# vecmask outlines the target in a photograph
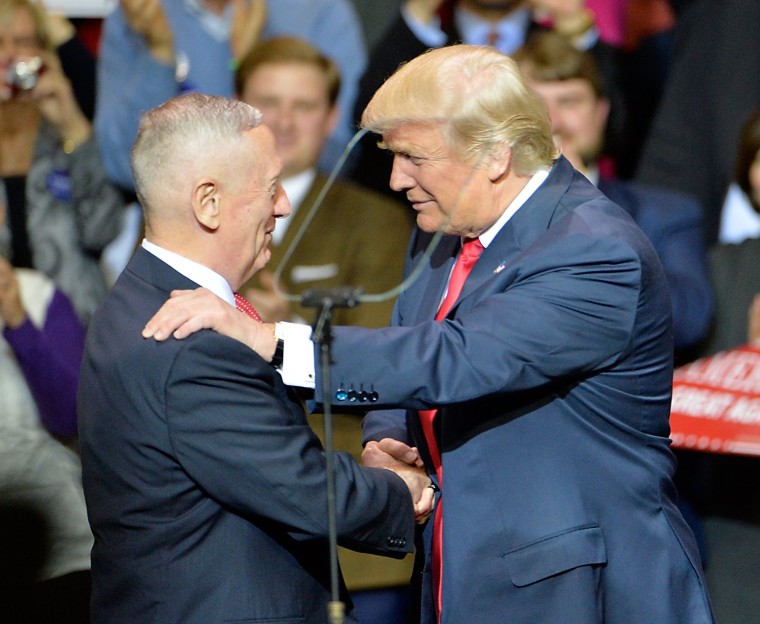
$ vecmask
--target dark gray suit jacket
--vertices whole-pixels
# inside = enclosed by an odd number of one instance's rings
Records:
[[[672,476],[676,465],[668,441],[673,339],[666,280],[652,245],[630,217],[560,158],[545,182],[516,213],[479,258],[447,320],[432,322],[460,241],[448,236],[427,262],[422,255],[431,237],[419,232],[411,247],[407,272],[423,261],[421,278],[399,296],[393,327],[377,330],[335,328],[332,402],[339,385],[376,391],[378,407],[401,406],[407,411],[371,412],[364,428],[369,438],[401,437],[427,451],[416,410],[439,405],[439,442],[443,459],[443,624],[504,623],[706,624],[713,621],[695,540],[677,508]],[[435,622],[429,591],[423,603],[423,623]]]
[[[94,623],[209,624],[219,622],[327,622],[326,605],[330,597],[326,507],[325,455],[302,410],[272,367],[242,344],[206,330],[180,341],[157,342],[140,337],[142,327],[173,290],[198,286],[143,249],[139,249],[89,326],[79,393],[79,419],[85,494],[95,541],[92,557],[92,614]],[[347,454],[336,455],[339,541],[344,545],[381,554],[401,555],[411,550],[415,526],[409,492],[401,480],[389,471],[359,467]]]

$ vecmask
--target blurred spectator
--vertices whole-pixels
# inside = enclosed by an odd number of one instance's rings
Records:
[[[760,341],[760,292],[754,296],[749,312],[748,333],[749,341],[756,342]]]
[[[78,105],[88,120],[92,120],[94,116],[96,93],[96,61],[94,56],[83,40],[81,40],[73,23],[63,15],[40,11],[40,17],[44,19],[44,26],[51,46],[55,51],[59,59],[64,73],[71,83]]]
[[[105,295],[106,288],[98,262],[101,251],[118,233],[122,216],[120,195],[107,181],[90,123],[77,103],[46,30],[46,20],[40,5],[30,0],[1,0],[0,5],[0,104],[0,199],[7,207],[7,225],[0,230],[0,244],[16,267],[32,267],[47,275],[70,297],[79,316],[85,323]]]
[[[686,482],[688,496],[697,502],[702,515],[708,518],[711,530],[707,532],[709,561],[716,560],[708,569],[708,580],[717,622],[757,622],[757,551],[747,546],[760,540],[760,489],[755,486],[760,476],[760,460],[756,457],[689,452],[683,452],[678,470],[690,477]],[[710,251],[710,272],[715,298],[715,314],[710,334],[696,356],[710,355],[760,338],[760,237],[747,238],[739,244],[717,244]],[[732,177],[738,188],[754,211],[760,216],[760,110],[758,106],[740,128],[739,140],[734,148],[734,172]],[[724,566],[711,574],[709,569],[721,562]]]
[[[536,34],[514,56],[529,83],[547,104],[554,134],[564,156],[608,197],[629,213],[653,243],[665,270],[668,282],[673,311],[675,348],[678,355],[706,336],[712,316],[712,295],[710,287],[700,207],[692,198],[669,190],[617,179],[601,177],[598,164],[609,107],[598,70],[592,56],[575,48],[565,39],[550,32]]]
[[[642,182],[671,188],[695,196],[704,210],[707,241],[710,246],[718,239],[722,206],[732,175],[731,169],[741,125],[760,102],[760,40],[757,36],[757,27],[760,22],[760,0],[696,0],[685,8],[678,18],[674,55],[663,97],[643,150],[637,177]]]
[[[351,117],[358,81],[366,65],[366,52],[361,27],[352,4],[349,0],[195,0],[119,0],[119,5],[105,20],[99,57],[96,129],[109,175],[117,184],[131,191],[133,186],[129,164],[129,155],[141,113],[182,92],[200,92],[230,97],[233,93],[233,78],[235,65],[257,40],[285,34],[300,36],[310,41],[339,65],[344,81],[340,102],[340,118],[328,142],[322,164],[327,168],[335,163],[353,134]]]
[[[615,160],[625,160],[625,124],[627,115],[619,66],[619,50],[601,40],[594,21],[594,14],[585,7],[584,0],[535,0],[531,2],[518,0],[405,0],[398,16],[371,52],[368,68],[361,81],[355,114],[357,120],[375,92],[400,64],[417,56],[429,48],[457,42],[480,45],[492,45],[505,54],[512,54],[534,33],[550,27],[567,38],[577,47],[590,51],[596,59],[605,81],[605,87],[612,104],[612,114],[606,130],[606,152]],[[353,177],[362,184],[390,195],[395,195],[388,187],[391,162],[388,155],[375,147],[376,139],[368,135],[362,142]]]
[[[282,183],[291,202],[291,216],[278,220],[271,260],[266,271],[261,271],[246,287],[245,294],[266,321],[297,320],[313,322],[316,310],[289,303],[277,291],[298,295],[309,288],[362,287],[366,293],[386,292],[401,281],[404,255],[411,231],[411,217],[405,207],[383,196],[345,181],[336,181],[326,194],[313,218],[310,214],[328,179],[317,172],[317,163],[326,141],[337,121],[338,114],[336,103],[341,84],[338,66],[306,41],[294,38],[276,38],[255,46],[242,61],[236,75],[237,97],[263,111],[263,121],[273,132],[283,164]],[[394,300],[381,303],[365,303],[353,308],[335,308],[334,323],[381,327],[389,323]],[[271,274],[280,267],[282,279],[276,288]]]
[[[65,295],[40,273],[27,269],[14,269],[7,260],[0,258],[0,433],[0,588],[4,621],[22,624],[50,622],[83,623],[88,621],[90,551],[92,538],[86,516],[78,457],[57,439],[69,441],[77,435],[75,400],[84,339],[84,330]],[[4,209],[0,205],[0,226],[4,220]]]
[[[716,297],[714,322],[708,339],[704,344],[701,355],[707,355],[745,343],[752,338],[757,338],[757,330],[760,288],[760,237],[746,239],[739,244],[718,244],[710,252],[711,276]],[[756,109],[742,127],[736,152],[734,180],[753,210],[760,216],[760,109]],[[748,316],[750,321],[748,330]]]

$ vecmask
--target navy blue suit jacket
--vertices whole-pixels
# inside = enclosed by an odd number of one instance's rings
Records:
[[[416,410],[440,405],[438,421],[443,470],[443,624],[498,623],[702,624],[713,621],[694,537],[677,509],[672,477],[675,465],[668,437],[672,366],[672,327],[666,280],[653,246],[629,216],[560,158],[543,184],[504,227],[478,260],[447,320],[432,321],[458,247],[458,238],[446,237],[428,261],[423,255],[431,236],[417,231],[410,248],[407,271],[424,262],[420,279],[400,295],[390,329],[335,328],[332,402],[339,387],[374,389],[381,407],[399,406],[408,410],[372,412],[366,419],[367,438],[397,437],[412,442],[427,456]],[[434,623],[429,579],[423,586],[423,623]]]
[[[601,180],[597,186],[607,197],[627,211],[649,238],[658,254],[668,282],[673,314],[675,348],[677,352],[695,345],[706,336],[711,324],[713,309],[713,297],[709,274],[703,215],[699,203],[691,197],[668,189],[620,180]]]
[[[210,331],[202,331],[182,341],[157,342],[141,338],[141,329],[173,290],[198,286],[140,248],[89,325],[78,400],[84,488],[95,543],[92,554],[92,615],[94,623],[207,624],[221,622],[327,622],[326,604],[330,598],[327,535],[325,457],[319,441],[308,425],[300,404],[291,398],[277,371],[240,343]],[[342,545],[381,554],[402,555],[412,549],[415,527],[410,495],[402,480],[389,471],[360,467],[346,454],[336,454],[337,531]]]

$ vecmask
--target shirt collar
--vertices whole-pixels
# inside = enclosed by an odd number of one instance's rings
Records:
[[[528,6],[516,9],[495,23],[485,20],[462,7],[457,7],[455,15],[455,23],[458,31],[465,43],[473,45],[485,45],[488,39],[488,33],[495,29],[499,32],[499,38],[495,47],[504,54],[511,54],[524,44],[531,21],[531,12]]]
[[[549,173],[549,169],[542,169],[533,174],[526,185],[511,202],[496,222],[479,236],[481,242],[486,249],[506,224],[534,193],[548,177]]]
[[[209,268],[176,253],[143,239],[142,246],[145,250],[157,257],[179,273],[213,293],[235,307],[235,301],[233,292],[229,284],[224,277]]]

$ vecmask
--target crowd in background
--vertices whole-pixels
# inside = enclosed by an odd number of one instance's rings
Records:
[[[47,13],[35,0],[0,0],[0,210],[0,513],[3,552],[1,585],[14,606],[7,621],[49,622],[48,605],[74,622],[86,621],[88,553],[92,540],[86,521],[76,450],[75,393],[86,325],[142,236],[129,159],[141,113],[176,95],[194,91],[239,98],[260,108],[275,134],[285,164],[283,183],[295,209],[276,239],[272,265],[249,287],[249,297],[269,320],[313,320],[287,297],[309,286],[351,285],[383,293],[400,280],[402,256],[414,220],[403,199],[388,188],[391,161],[368,134],[348,154],[343,153],[372,94],[399,64],[431,48],[457,42],[493,46],[516,59],[547,105],[560,149],[573,165],[632,216],[652,241],[666,271],[674,313],[677,364],[760,338],[760,47],[755,32],[760,21],[760,0],[501,0],[411,0],[377,3],[366,0],[175,0],[120,0],[106,19],[68,19]],[[679,486],[699,537],[701,516],[721,515],[739,520],[755,531],[760,523],[760,496],[745,487],[758,472],[758,460],[683,453]],[[338,322],[380,327],[390,318],[390,304],[363,307]],[[407,569],[369,585],[360,578],[372,565],[356,563],[352,589],[360,591],[402,586]],[[319,194],[337,164],[338,181],[329,195]],[[313,219],[306,211],[320,198],[325,209]],[[710,547],[701,543],[709,573]],[[347,436],[347,444],[360,445],[357,433]],[[356,428],[358,419],[347,419],[345,429]],[[288,250],[304,238],[295,255]]]

